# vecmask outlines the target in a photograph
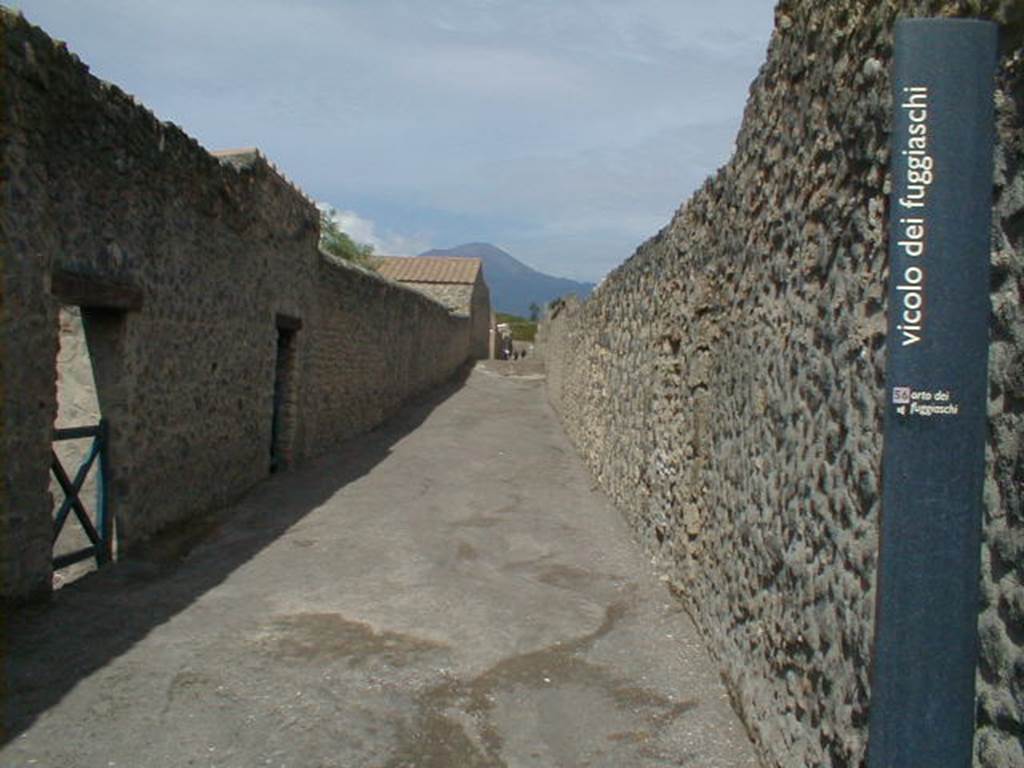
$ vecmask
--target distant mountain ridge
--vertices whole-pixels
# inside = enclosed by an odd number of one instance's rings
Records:
[[[551,300],[573,292],[582,299],[592,291],[594,284],[556,277],[538,271],[522,263],[503,250],[489,243],[469,243],[446,249],[434,249],[418,254],[423,257],[451,257],[480,258],[483,264],[484,276],[490,290],[492,307],[497,311],[525,317],[529,315],[531,303],[535,303],[543,309]]]

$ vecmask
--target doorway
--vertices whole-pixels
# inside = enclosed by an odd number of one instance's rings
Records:
[[[114,555],[114,521],[111,500],[111,472],[108,410],[117,410],[117,391],[120,386],[120,340],[123,330],[123,313],[91,309],[77,305],[61,304],[59,311],[59,342],[56,366],[57,413],[54,424],[51,464],[51,492],[53,499],[53,551],[54,587],[58,588],[112,559]]]
[[[297,423],[297,398],[295,380],[297,353],[297,335],[302,320],[279,314],[276,319],[277,337],[270,452],[270,472],[275,473],[283,470],[292,464],[294,436]]]

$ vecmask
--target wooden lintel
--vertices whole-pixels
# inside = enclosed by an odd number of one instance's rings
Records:
[[[63,269],[58,269],[53,272],[51,282],[51,294],[63,303],[88,308],[128,311],[140,311],[143,304],[143,292],[138,286],[114,281],[100,276],[68,271]]]
[[[276,327],[281,330],[293,331],[297,331],[301,329],[303,325],[302,319],[297,317],[278,313],[275,317]]]

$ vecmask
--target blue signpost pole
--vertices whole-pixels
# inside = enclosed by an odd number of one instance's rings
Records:
[[[890,262],[882,510],[868,757],[869,768],[966,768],[972,764],[982,492],[986,434],[989,274],[993,152],[993,93],[998,29],[990,22],[946,19],[915,19],[898,21],[895,32],[889,235]]]

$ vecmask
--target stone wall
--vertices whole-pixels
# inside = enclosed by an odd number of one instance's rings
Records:
[[[976,764],[991,768],[1024,765],[1024,460],[1021,448],[1024,417],[1024,54],[1021,49],[1024,7],[1017,2],[784,1],[779,6],[767,60],[753,86],[733,158],[583,304],[571,301],[554,306],[541,336],[547,362],[549,396],[599,483],[623,511],[702,629],[755,741],[771,765],[856,766],[865,755],[879,506],[887,253],[885,236],[892,27],[897,15],[979,15],[1003,22],[997,101],[998,138],[993,233],[988,471],[985,506]]]
[[[463,283],[404,282],[408,287],[418,291],[440,303],[453,313],[469,316],[471,328],[471,343],[474,357],[485,359],[490,356],[491,308],[489,291],[481,272],[473,284]]]
[[[428,296],[441,304],[451,311],[468,315],[470,311],[473,289],[472,285],[465,283],[438,283],[406,281],[402,283]]]
[[[473,355],[480,359],[486,359],[493,356],[491,336],[494,323],[489,291],[481,272],[474,283],[470,301],[470,315],[472,319],[472,328],[471,332]]]
[[[0,595],[17,598],[49,590],[52,500],[48,488],[50,440],[56,414],[55,372],[60,302],[80,304],[100,410],[111,426],[111,502],[121,546],[130,547],[168,525],[229,502],[269,473],[272,433],[284,465],[323,451],[382,420],[406,398],[448,377],[470,354],[468,320],[453,317],[438,303],[319,253],[317,208],[254,151],[214,158],[177,127],[163,123],[114,86],[95,79],[76,57],[18,16],[0,10],[0,251],[3,257],[0,344],[3,359],[0,512]],[[287,382],[275,420],[275,383]]]
[[[397,409],[410,393],[423,391],[447,379],[471,354],[469,318],[442,311],[438,303],[407,287],[386,280],[371,272],[354,269],[341,260],[326,258],[321,262],[318,283],[320,314],[309,334],[309,359],[305,362],[308,384],[303,393],[302,410],[310,415],[297,439],[304,455],[315,454],[375,425]]]

